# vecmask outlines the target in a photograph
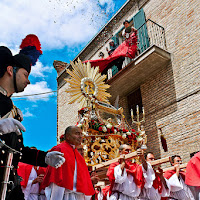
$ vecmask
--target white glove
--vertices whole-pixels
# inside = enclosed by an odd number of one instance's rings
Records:
[[[21,134],[20,130],[24,131],[25,132],[26,130],[24,126],[17,120],[12,118],[7,118],[5,119],[0,119],[0,132],[1,134],[5,134],[13,132],[16,132],[17,135],[20,135]]]
[[[49,152],[46,154],[45,161],[46,164],[56,168],[60,167],[65,161],[65,158],[63,157],[64,155],[63,153],[56,151],[51,151],[53,152]]]

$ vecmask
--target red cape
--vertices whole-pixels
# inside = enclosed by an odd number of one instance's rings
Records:
[[[153,187],[156,189],[158,189],[158,191],[161,195],[162,191],[162,182],[160,178],[156,172],[155,173],[155,180],[153,182]]]
[[[27,186],[27,185],[31,171],[33,167],[34,167],[34,168],[36,171],[38,177],[41,174],[45,174],[46,172],[46,168],[44,167],[35,167],[32,165],[31,165],[24,163],[20,162],[18,163],[18,167],[17,171],[18,175],[22,177],[23,180],[20,182],[21,186],[23,186],[25,189]],[[41,190],[41,183],[40,185],[40,192]]]
[[[64,153],[65,161],[65,162],[61,167],[57,168],[57,169],[50,166],[47,167],[47,172],[44,178],[43,185],[42,183],[42,188],[48,187],[51,183],[54,183],[59,186],[71,190],[73,190],[73,182],[75,166],[75,159],[76,157],[77,167],[77,183],[76,188],[77,188],[76,192],[79,192],[89,196],[95,194],[95,193],[86,164],[84,159],[77,150],[78,149],[73,149],[73,147],[66,142],[64,142],[52,148],[51,151],[58,151]]]
[[[126,39],[123,43],[119,45],[111,55],[104,59],[90,60],[84,61],[84,63],[86,62],[90,62],[92,66],[99,66],[99,72],[102,72],[108,65],[108,64],[117,59],[120,57],[128,57],[132,59],[135,57],[135,54],[137,50],[137,32],[135,32],[129,37],[131,38]]]
[[[144,185],[144,181],[143,174],[141,166],[140,167],[137,163],[133,163],[126,161],[126,165],[125,166],[127,174],[129,174],[133,176],[134,177],[134,181],[137,186],[138,187],[142,189]],[[107,173],[107,175],[111,184],[110,188],[110,192],[112,192],[112,189],[114,185],[115,180],[114,173],[114,168],[118,165],[120,164],[117,162],[113,163],[109,166]]]
[[[186,170],[186,177],[185,182],[187,185],[194,186],[200,186],[200,152],[199,152],[195,154],[190,160],[187,165]]]
[[[177,172],[174,170],[169,170],[165,172],[164,175],[165,178],[168,179]],[[185,182],[185,174],[187,174],[183,171],[180,171],[179,173]]]
[[[24,163],[20,162],[19,161],[18,166],[17,172],[20,177],[22,177],[23,180],[20,182],[21,186],[23,186],[25,189],[27,186],[28,180],[32,169],[33,167],[34,166]]]

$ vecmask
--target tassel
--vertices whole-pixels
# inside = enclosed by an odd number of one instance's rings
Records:
[[[161,141],[162,147],[165,153],[166,152],[168,151],[167,143],[166,139],[163,134],[161,128],[158,129],[162,132],[161,133],[160,137]]]

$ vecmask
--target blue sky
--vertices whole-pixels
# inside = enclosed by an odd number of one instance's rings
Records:
[[[35,34],[39,37],[42,47],[43,53],[36,65],[32,67],[30,78],[31,84],[29,84],[23,93],[18,93],[17,96],[12,98],[15,105],[21,109],[24,115],[23,125],[26,127],[26,132],[23,133],[25,146],[36,146],[38,149],[46,151],[56,145],[57,127],[57,99],[56,95],[57,84],[56,80],[57,74],[53,66],[53,61],[58,60],[66,62],[73,60],[76,56],[84,47],[98,32],[101,28],[117,11],[127,0],[41,0],[19,0],[15,1],[11,0],[0,0],[1,11],[0,16],[0,45],[4,45],[10,48],[14,54],[18,53],[21,40],[28,34]],[[52,92],[44,95],[24,96],[45,92]]]

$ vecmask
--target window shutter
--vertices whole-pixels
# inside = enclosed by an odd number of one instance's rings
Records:
[[[143,9],[144,8],[140,9],[138,13],[133,17],[134,26],[138,31],[138,42],[139,42],[138,46],[140,53],[141,53],[149,47],[149,39],[147,29],[147,27],[145,23],[146,21],[145,17],[145,13],[144,13]]]

